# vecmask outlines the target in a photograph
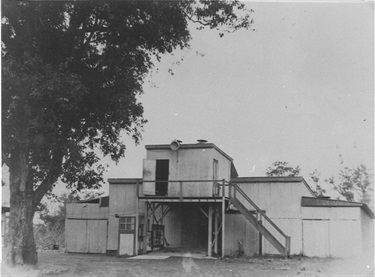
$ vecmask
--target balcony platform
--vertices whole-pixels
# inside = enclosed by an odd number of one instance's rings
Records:
[[[182,198],[178,197],[158,196],[143,196],[137,198],[142,201],[153,202],[202,202],[206,203],[210,202],[223,202],[223,198],[221,197],[184,197]],[[228,198],[225,198],[225,201],[228,201]]]

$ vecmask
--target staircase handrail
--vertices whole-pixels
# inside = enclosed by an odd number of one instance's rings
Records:
[[[289,238],[273,221],[251,200],[242,189],[237,186],[237,184],[233,184],[234,188],[253,206],[257,212],[261,214],[279,233],[285,238]],[[238,198],[237,198],[234,193],[234,197],[238,200]]]

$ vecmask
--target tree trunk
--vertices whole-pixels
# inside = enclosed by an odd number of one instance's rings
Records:
[[[26,151],[17,150],[12,153],[9,169],[10,177],[10,219],[9,223],[10,241],[8,257],[7,258],[10,263],[14,265],[20,265],[24,264],[35,265],[37,262],[37,255],[33,229],[33,219],[35,211],[35,208],[33,196],[33,186],[32,182],[28,181],[28,165],[26,157]]]

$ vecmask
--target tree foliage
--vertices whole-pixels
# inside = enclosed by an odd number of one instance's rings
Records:
[[[101,181],[101,174],[106,168],[98,164],[97,148],[117,162],[124,155],[126,147],[119,138],[122,132],[133,137],[136,142],[140,141],[142,128],[146,120],[142,119],[143,107],[137,100],[137,95],[141,94],[143,79],[152,66],[151,57],[155,55],[159,58],[161,54],[188,46],[190,35],[187,26],[187,17],[211,28],[218,28],[224,25],[234,30],[250,27],[249,13],[243,18],[236,18],[235,9],[244,10],[243,4],[211,1],[193,2],[139,2],[133,1],[63,3],[59,2],[27,3],[15,1],[3,1],[3,24],[2,28],[3,58],[2,64],[3,78],[2,88],[3,160],[9,166],[11,156],[15,156],[14,151],[21,149],[28,153],[27,161],[30,179],[34,186],[40,200],[47,190],[42,184],[45,179],[49,184],[59,177],[71,187],[80,189],[93,186]]]
[[[315,187],[316,188],[312,189],[316,196],[319,197],[324,197],[326,192],[326,191],[319,183],[320,178],[320,174],[316,168],[312,173],[309,174],[311,179],[314,183]]]
[[[290,166],[288,163],[289,162],[281,161],[277,161],[273,163],[271,167],[268,167],[267,172],[266,170],[266,175],[271,177],[280,176],[296,176],[299,174],[300,170],[299,166],[295,167]]]
[[[109,1],[65,2],[58,1],[30,2],[3,0],[2,5],[2,162],[9,167],[11,200],[10,230],[14,239],[11,243],[11,263],[36,263],[37,259],[32,231],[32,219],[37,206],[45,195],[52,192],[53,185],[60,179],[74,190],[99,187],[105,167],[100,161],[99,152],[117,162],[125,155],[126,146],[121,139],[121,134],[131,136],[137,144],[141,138],[141,132],[146,121],[143,117],[143,108],[136,98],[143,92],[142,86],[145,76],[153,66],[152,57],[161,58],[162,54],[171,52],[177,48],[186,48],[191,37],[188,27],[188,20],[195,22],[201,27],[231,31],[247,28],[251,25],[250,12],[239,2],[212,1],[184,2]],[[20,224],[22,217],[26,222]]]
[[[338,181],[333,177],[328,178],[326,181],[329,184],[341,195],[348,201],[357,201],[362,202],[368,204],[372,207],[372,199],[373,187],[374,187],[372,175],[370,174],[368,168],[362,164],[357,167],[353,169],[346,167],[341,170],[338,175]]]

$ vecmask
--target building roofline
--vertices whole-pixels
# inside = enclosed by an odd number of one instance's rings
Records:
[[[130,184],[136,184],[137,182],[142,183],[143,178],[108,178],[107,180],[109,184],[125,184],[123,185]]]
[[[103,196],[91,199],[85,200],[81,200],[77,202],[69,202],[72,203],[99,203],[100,199],[105,199],[105,198],[109,199],[109,195],[105,195],[107,196]]]
[[[375,216],[373,211],[369,208],[367,204],[360,202],[351,202],[343,200],[328,199],[326,198],[308,197],[302,196],[301,201],[301,206],[304,207],[359,207],[363,209],[372,219],[375,219]]]
[[[198,143],[196,144],[180,144],[179,150],[180,149],[202,149],[213,148],[223,155],[224,156],[231,161],[233,161],[233,159],[222,150],[213,143]],[[157,145],[147,145],[145,146],[146,150],[151,150],[166,149],[171,150],[171,149],[169,144],[159,144]]]
[[[282,177],[276,176],[278,177],[261,176],[263,177],[239,177],[231,179],[232,182],[239,183],[291,183],[296,182],[296,183],[300,182],[304,183],[304,184],[309,191],[313,197],[317,197],[313,191],[303,177],[299,176],[290,176]]]

